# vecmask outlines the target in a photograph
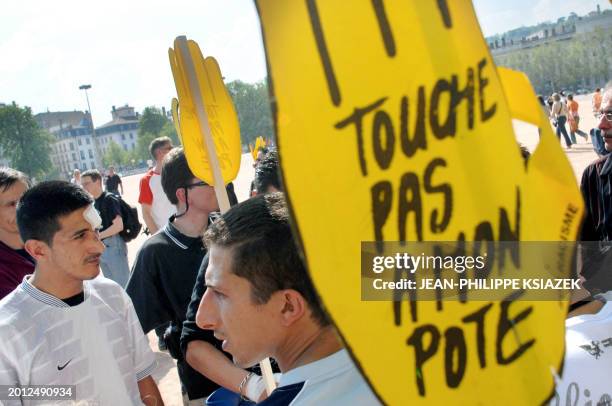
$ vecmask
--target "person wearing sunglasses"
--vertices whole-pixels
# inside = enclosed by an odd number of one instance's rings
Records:
[[[177,360],[177,367],[186,403],[202,405],[204,399],[219,386],[207,379],[188,365],[180,350],[180,339],[182,326],[201,262],[207,252],[202,241],[202,236],[219,209],[214,188],[195,176],[189,168],[183,148],[174,148],[164,157],[161,169],[161,185],[166,196],[175,208],[175,212],[160,231],[146,241],[137,254],[126,290],[132,301],[142,327],[145,333],[169,322],[169,327],[165,330],[164,339],[171,356]],[[218,351],[217,355],[231,367],[231,362]],[[235,194],[229,192],[230,203],[236,202]]]

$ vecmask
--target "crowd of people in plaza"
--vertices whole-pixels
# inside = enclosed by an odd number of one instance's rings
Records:
[[[545,115],[551,122],[555,129],[557,137],[560,139],[562,134],[567,149],[571,149],[572,145],[577,144],[577,140],[576,135],[583,137],[586,143],[589,138],[588,134],[583,131],[579,128],[580,122],[579,105],[572,93],[566,95],[564,91],[552,93],[545,101],[543,96],[538,95],[538,100],[543,110]],[[601,89],[597,88],[593,94],[591,103],[593,114],[597,116],[601,110],[602,96]],[[601,137],[596,137],[591,134],[596,152],[601,156],[601,152],[605,152]],[[569,127],[569,135],[567,130],[566,123]]]
[[[127,222],[122,204],[123,182],[112,166],[105,177],[97,170],[75,171],[71,181],[46,181],[33,185],[26,174],[10,168],[0,169],[0,385],[74,385],[78,399],[103,405],[164,404],[152,375],[156,362],[146,334],[155,329],[160,347],[176,359],[185,404],[200,405],[215,398],[232,399],[232,404],[291,405],[335,404],[370,405],[380,403],[354,364],[316,292],[293,237],[275,148],[258,151],[250,198],[238,204],[232,183],[225,186],[232,208],[221,215],[214,188],[191,171],[183,148],[174,146],[168,137],[153,139],[149,149],[155,164],[140,180],[138,201],[149,237],[138,250],[133,266],[129,267],[125,234]],[[593,107],[600,122],[590,133],[600,158],[585,168],[580,186],[587,208],[579,239],[598,244],[582,248],[581,275],[586,294],[572,303],[567,325],[566,353],[563,378],[557,378],[557,392],[561,397],[576,382],[593,393],[609,393],[609,379],[587,381],[590,376],[608,376],[612,362],[612,352],[602,348],[612,346],[612,290],[610,267],[612,227],[612,85],[594,96]],[[578,136],[589,138],[579,127],[578,105],[572,95],[554,94],[545,106],[569,149]],[[257,362],[272,357],[277,389],[268,395]]]

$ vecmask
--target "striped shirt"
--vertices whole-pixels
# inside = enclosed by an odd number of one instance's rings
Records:
[[[39,290],[30,284],[27,275],[16,290],[0,301],[0,385],[75,385],[76,402],[104,405],[130,405],[141,404],[137,382],[151,374],[156,364],[155,357],[141,328],[129,297],[117,283],[103,277],[84,282],[84,300],[81,304],[71,307],[61,300]],[[23,404],[40,404],[40,402],[24,400]]]

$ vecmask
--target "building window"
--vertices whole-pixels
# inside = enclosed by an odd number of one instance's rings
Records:
[[[89,158],[92,159],[93,159],[93,153],[91,149],[89,151],[88,149]]]
[[[89,145],[90,145],[90,138],[86,138],[86,144]]]
[[[124,133],[121,133],[121,139],[124,141],[126,138]]]
[[[79,146],[83,145],[82,144],[81,138],[78,138],[77,141]]]
[[[128,151],[128,148],[126,144],[123,144],[123,149],[126,151]]]
[[[130,133],[129,135],[130,139],[133,139],[133,133]]]
[[[70,150],[73,151],[74,151],[74,145],[71,141],[69,144],[70,146]]]
[[[76,161],[77,159],[76,153],[72,153],[72,160]],[[74,169],[78,169],[78,165],[77,167]]]
[[[81,149],[80,154],[81,159],[85,159],[85,157],[84,150],[83,152]]]
[[[76,162],[74,165],[74,169],[78,169],[78,165]]]
[[[82,170],[86,171],[88,168],[86,163],[84,162],[82,165]]]

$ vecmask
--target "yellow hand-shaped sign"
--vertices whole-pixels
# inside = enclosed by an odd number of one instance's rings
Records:
[[[257,155],[261,147],[262,148],[266,146],[266,145],[265,141],[262,136],[260,136],[256,138],[255,147],[250,149],[250,151],[254,161],[257,159]]]
[[[522,109],[518,101],[535,97],[521,75],[503,72],[503,83],[514,87],[505,90],[480,32],[470,1],[363,0],[347,3],[341,0],[257,0],[275,103],[277,138],[284,182],[310,273],[321,297],[368,382],[383,402],[399,404],[541,404],[553,390],[552,369],[559,369],[563,356],[563,330],[566,305],[562,302],[491,301],[487,302],[368,302],[360,301],[360,241],[466,241],[489,240],[551,241],[574,239],[582,211],[581,197],[565,157],[540,112]],[[542,140],[526,171],[510,123],[512,116],[542,125]]]
[[[173,102],[173,117],[178,126],[177,131],[181,139],[190,168],[197,177],[212,185],[229,183],[236,177],[240,166],[241,152],[240,133],[237,115],[230,96],[223,82],[220,69],[214,57],[204,58],[196,42],[179,37],[175,41],[175,49],[169,49],[169,57],[178,96],[178,112]],[[219,182],[214,174],[214,163],[217,159],[220,170]],[[212,143],[206,141],[206,133],[210,134]],[[197,108],[200,101],[203,105],[201,111]]]

